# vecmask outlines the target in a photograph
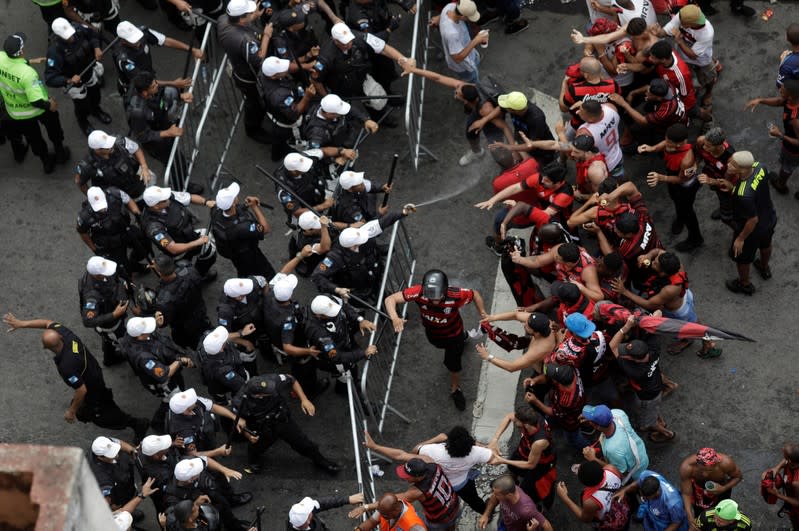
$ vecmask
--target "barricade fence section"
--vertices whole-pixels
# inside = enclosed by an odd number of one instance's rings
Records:
[[[439,160],[432,152],[421,143],[424,96],[426,79],[412,74],[408,76],[408,84],[404,119],[409,145],[409,152],[414,171],[418,171],[419,161],[422,156],[428,156],[434,160]],[[428,10],[423,16],[423,0],[417,0],[417,10],[415,15],[410,58],[415,60],[418,68],[426,69],[428,61],[428,50],[430,46],[430,23],[433,13]]]
[[[215,189],[220,176],[233,174],[224,164],[243,113],[244,101],[232,78],[227,57],[218,43],[215,23],[209,21],[205,26],[200,48],[205,55],[203,60],[195,60],[191,73],[192,86],[187,90],[192,96],[192,102],[183,104],[178,125],[183,131],[182,135],[175,138],[164,174],[164,183],[185,191],[192,180],[204,185],[206,178],[211,189]]]

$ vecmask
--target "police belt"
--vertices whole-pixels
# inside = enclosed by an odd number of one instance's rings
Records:
[[[255,79],[249,80],[242,79],[234,69],[232,75],[236,80],[237,80],[243,83],[254,85],[258,82]]]
[[[116,331],[119,325],[120,319],[116,319],[114,326],[110,328],[104,328],[99,326],[95,326],[95,330],[99,333],[103,333],[112,334]]]
[[[303,120],[302,114],[293,124],[286,124],[279,121],[270,113],[267,111],[267,116],[278,126],[285,129],[290,129],[294,138],[295,142],[300,142],[302,138],[301,137],[301,133],[299,128],[301,127]]]

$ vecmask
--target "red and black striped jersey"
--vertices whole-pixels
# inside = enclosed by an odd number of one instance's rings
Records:
[[[456,515],[459,509],[460,503],[459,498],[453,487],[440,466],[436,464],[435,471],[427,474],[424,479],[415,485],[423,494],[423,496],[420,501],[426,518],[430,523],[443,523],[450,522]]]
[[[578,101],[594,100],[603,103],[608,103],[610,94],[621,94],[621,90],[616,81],[612,79],[604,79],[597,83],[593,83],[583,80],[573,83],[569,83],[563,97],[564,103],[568,108]],[[576,111],[570,111],[571,116],[570,121],[573,128],[576,129],[584,122],[576,113]]]
[[[405,301],[414,302],[418,305],[422,316],[423,325],[431,336],[443,339],[460,337],[464,331],[463,321],[458,309],[472,301],[474,296],[473,290],[454,287],[449,287],[444,300],[434,302],[422,296],[422,284],[417,284],[404,289],[402,293]]]

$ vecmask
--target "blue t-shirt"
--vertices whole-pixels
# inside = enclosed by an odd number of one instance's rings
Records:
[[[619,409],[611,409],[616,429],[614,433],[610,438],[604,436],[600,438],[602,453],[606,461],[617,468],[623,477],[633,471],[631,478],[635,481],[648,466],[649,462],[645,444],[637,434],[625,412]],[[635,447],[635,452],[631,444],[631,440]]]
[[[781,63],[776,84],[778,88],[783,85],[784,81],[792,79],[799,79],[799,52],[793,52],[787,56],[785,60]]]
[[[644,501],[639,507],[638,516],[643,518],[643,526],[645,531],[662,531],[673,523],[680,522],[677,531],[688,531],[688,519],[684,509],[683,501],[680,492],[676,489],[664,478],[659,474],[646,469],[640,475],[637,481],[639,488],[644,480],[652,475],[660,482],[660,494],[658,498]]]

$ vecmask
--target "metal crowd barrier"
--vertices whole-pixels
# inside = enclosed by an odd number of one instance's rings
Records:
[[[408,138],[410,155],[414,170],[418,172],[419,160],[422,156],[428,156],[434,160],[439,160],[430,150],[421,143],[424,96],[426,79],[412,74],[408,78],[407,96],[405,110],[405,125]],[[432,17],[432,11],[427,11],[427,17],[422,17],[422,8],[423,0],[416,0],[417,10],[415,15],[410,57],[416,60],[417,67],[426,69],[428,61],[428,50],[430,46],[430,21]]]
[[[207,179],[211,188],[215,188],[221,174],[233,174],[224,164],[232,144],[233,138],[243,113],[244,101],[229,72],[227,56],[218,44],[215,23],[208,21],[205,28],[200,48],[205,52],[205,60],[195,60],[191,76],[192,86],[188,91],[193,95],[193,102],[183,105],[178,126],[183,128],[183,135],[175,138],[164,174],[164,185],[171,184],[173,188],[185,190],[192,180]],[[197,176],[196,172],[207,172]]]

